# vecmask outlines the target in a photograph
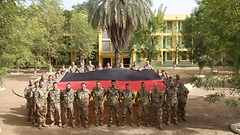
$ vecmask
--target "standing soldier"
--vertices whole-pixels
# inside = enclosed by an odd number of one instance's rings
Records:
[[[64,105],[65,121],[64,126],[63,124],[63,128],[67,126],[69,121],[69,114],[71,115],[72,119],[72,125],[73,129],[75,126],[75,122],[74,109],[74,105],[75,91],[71,88],[71,84],[69,83],[66,85],[66,89],[62,91],[62,95],[61,95]]]
[[[89,100],[91,95],[90,91],[86,88],[86,84],[84,83],[81,84],[81,89],[78,89],[76,93],[76,99],[78,104],[79,112],[79,128],[81,125],[81,121],[83,121],[82,118],[82,112],[84,115],[84,124],[82,123],[86,129],[87,127],[88,129],[88,125],[87,125],[89,121],[88,115],[89,111],[88,108],[89,104]]]
[[[133,108],[132,101],[135,97],[135,95],[131,89],[130,91],[130,85],[128,84],[125,85],[126,89],[124,90],[123,90],[120,97],[123,102],[123,121],[122,126],[126,125],[125,124],[126,118],[126,114],[127,108],[130,115],[130,125],[133,126],[132,120],[133,118]]]
[[[86,66],[87,72],[90,71],[94,71],[95,70],[95,66],[93,64],[92,66],[92,61],[89,61],[89,65]]]
[[[141,125],[141,120],[143,111],[145,115],[145,118],[146,126],[149,127],[148,120],[148,110],[151,100],[151,95],[149,90],[145,88],[145,84],[143,81],[141,84],[141,89],[139,89],[136,96],[135,101],[138,105],[138,127],[142,126]]]
[[[149,61],[146,61],[146,65],[144,65],[144,69],[152,69],[154,68],[150,65]]]
[[[69,66],[68,71],[68,72],[72,73],[76,73],[77,67],[75,64],[75,62],[72,62],[71,66]]]
[[[103,68],[101,64],[102,63],[98,63],[98,65],[96,69],[97,70],[103,70]]]
[[[52,125],[56,124],[54,118],[56,112],[58,112],[58,126],[60,127],[62,126],[61,115],[61,109],[60,105],[61,107],[60,101],[61,103],[61,91],[62,90],[58,89],[58,85],[57,82],[54,82],[53,85],[53,87],[49,92],[48,98],[49,100],[50,116],[52,124],[51,122],[50,126],[54,126]]]
[[[42,126],[45,127],[46,127],[46,121],[47,105],[47,91],[46,89],[43,81],[40,81],[39,84],[39,86],[34,93],[34,96],[37,108],[37,114],[38,122],[38,126],[39,130]]]
[[[116,86],[116,81],[114,80],[111,81],[112,86],[109,87],[107,93],[107,100],[109,104],[109,109],[110,113],[109,120],[109,125],[107,126],[111,127],[113,119],[113,118],[114,112],[116,117],[116,122],[117,126],[120,126],[119,121],[119,117],[118,113],[119,109],[120,93],[120,89]]]
[[[162,107],[164,98],[163,93],[159,88],[158,85],[159,84],[155,82],[154,84],[154,88],[151,93],[151,100],[152,98],[151,102],[152,100],[153,113],[155,117],[158,121],[159,129],[162,130]]]
[[[138,68],[136,61],[134,61],[133,64],[130,69],[133,70],[137,70],[138,72],[139,68],[139,66]]]
[[[104,98],[106,94],[106,92],[104,88],[105,87],[102,87],[100,82],[99,81],[96,83],[96,87],[94,87],[91,93],[92,98],[93,96],[94,104],[94,109],[95,121],[95,125],[98,126],[98,108],[100,108],[100,126],[103,126],[103,121],[104,105]]]
[[[178,89],[174,86],[174,82],[172,81],[170,81],[170,85],[166,90],[164,93],[164,96],[166,96],[166,100],[167,114],[168,114],[167,117],[168,120],[166,124],[169,125],[171,120],[171,115],[173,112],[174,123],[178,125],[177,117],[178,103]]]
[[[76,73],[84,73],[86,70],[83,63],[81,61],[80,66],[80,67],[76,69]]]
[[[106,67],[104,68],[107,69],[111,69],[112,68],[110,64],[111,63],[107,63]]]
[[[179,74],[176,74],[176,78],[174,80],[175,87],[176,85],[178,88],[178,81],[181,80],[183,79],[181,79]]]
[[[120,62],[119,67],[120,68],[124,68],[124,66],[122,62]]]
[[[34,82],[33,80],[29,80],[29,84],[24,90],[24,95],[27,101],[27,122],[29,122],[33,121],[33,116],[34,100]]]
[[[178,83],[178,111],[183,120],[186,121],[185,116],[185,109],[188,96],[189,92],[189,90],[184,86],[184,82],[181,80],[179,80]]]

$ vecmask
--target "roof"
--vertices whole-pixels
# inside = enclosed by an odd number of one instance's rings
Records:
[[[185,20],[187,16],[190,16],[190,14],[165,14],[164,16],[164,20]]]

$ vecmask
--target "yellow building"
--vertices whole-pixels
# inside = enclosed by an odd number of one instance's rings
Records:
[[[177,60],[175,64],[190,64],[190,62],[187,56],[187,51],[188,51],[184,46],[184,41],[183,37],[181,33],[183,22],[187,16],[187,14],[166,14],[164,17],[165,22],[166,26],[166,31],[162,31],[152,34],[158,36],[158,40],[159,39],[157,48],[160,52],[160,53],[157,60],[153,60],[152,63],[156,65],[171,64],[174,62],[175,56]],[[114,54],[110,39],[108,38],[107,33],[104,31],[99,33],[99,42],[98,61],[103,64],[104,67],[108,62],[112,64],[113,66],[114,58]],[[122,52],[120,61],[123,62],[124,66],[127,67],[129,66],[130,62],[136,61],[139,63],[144,63],[146,60],[146,58],[141,58],[140,54],[134,54],[132,58],[126,54]],[[178,54],[179,55],[175,55],[177,50]]]

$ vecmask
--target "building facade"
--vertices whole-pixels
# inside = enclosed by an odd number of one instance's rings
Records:
[[[152,60],[152,65],[157,65],[172,64],[176,58],[176,64],[192,64],[189,60],[187,55],[188,49],[184,48],[184,39],[181,33],[183,22],[187,16],[187,14],[166,14],[164,17],[165,22],[166,26],[166,30],[164,31],[160,31],[156,33],[153,33],[153,35],[158,37],[158,42],[157,46],[156,46],[160,53],[157,59],[156,60]],[[111,40],[109,39],[107,34],[106,31],[103,31],[99,33],[99,38],[98,57],[98,61],[104,66],[108,63],[112,64],[113,66],[114,58],[114,52],[113,48],[111,44]],[[131,57],[123,52],[121,55],[120,61],[124,64],[125,68],[129,66],[131,62],[136,61],[139,63],[144,63],[146,60],[146,58],[142,58],[140,54],[138,53],[135,54]]]

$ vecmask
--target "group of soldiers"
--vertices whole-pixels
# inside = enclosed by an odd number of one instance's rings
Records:
[[[62,74],[58,71],[55,76],[49,76],[48,81],[43,74],[40,80],[35,82],[32,80],[29,81],[29,85],[25,88],[24,93],[25,97],[27,100],[28,118],[28,122],[32,122],[38,126],[38,128],[46,127],[46,117],[48,109],[51,121],[49,126],[53,126],[56,124],[60,127],[66,127],[69,123],[69,115],[70,115],[73,129],[77,125],[74,113],[78,112],[78,117],[79,125],[88,128],[89,116],[88,118],[89,110],[89,101],[92,96],[94,104],[93,108],[95,119],[95,126],[103,126],[103,121],[105,97],[109,107],[109,121],[108,126],[111,127],[113,122],[113,117],[115,114],[116,120],[116,125],[120,127],[119,110],[119,104],[121,100],[123,104],[122,107],[123,112],[121,125],[124,126],[126,122],[126,113],[129,112],[130,125],[133,126],[133,102],[134,100],[138,107],[138,121],[137,126],[140,127],[143,122],[142,115],[145,115],[145,123],[148,128],[149,124],[148,118],[149,116],[148,112],[150,106],[152,106],[154,116],[157,121],[158,128],[162,130],[163,126],[163,108],[166,107],[167,113],[167,125],[171,124],[171,116],[173,116],[174,123],[178,125],[178,116],[181,116],[184,121],[185,119],[185,110],[187,98],[189,91],[184,85],[182,79],[180,79],[180,75],[176,75],[176,79],[172,79],[172,77],[168,77],[164,71],[159,75],[166,87],[166,91],[162,91],[159,87],[157,82],[153,84],[155,88],[151,91],[146,88],[144,82],[141,83],[141,89],[139,89],[135,95],[131,89],[129,84],[126,84],[124,90],[120,90],[115,80],[111,80],[111,86],[107,90],[102,86],[100,81],[96,82],[96,86],[90,92],[85,83],[82,83],[80,88],[76,91],[72,89],[69,82],[64,90],[59,90],[57,81]],[[62,111],[63,109],[65,121],[62,122]],[[98,116],[98,110],[100,113],[100,119]],[[74,106],[75,102],[77,105],[76,109]],[[54,116],[58,113],[57,117]]]

